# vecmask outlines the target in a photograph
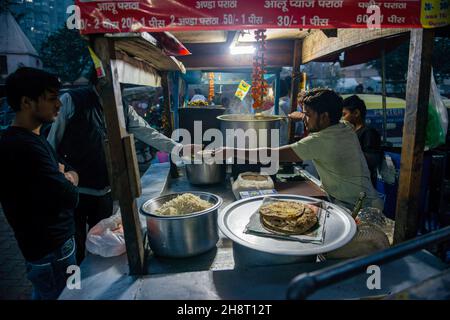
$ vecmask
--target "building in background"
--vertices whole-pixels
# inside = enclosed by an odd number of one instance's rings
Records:
[[[10,8],[14,15],[20,17],[18,23],[35,48],[39,50],[43,41],[45,41],[49,35],[63,26],[68,16],[66,12],[68,6],[74,4],[74,0],[12,0],[12,4]]]
[[[40,60],[37,52],[13,17],[10,12],[2,12],[0,15],[0,84],[3,83],[7,75],[15,71],[18,67],[23,66],[38,68],[42,68],[42,63]]]

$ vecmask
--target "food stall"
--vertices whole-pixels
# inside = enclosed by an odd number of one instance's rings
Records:
[[[335,265],[340,261],[326,259],[325,254],[348,243],[356,232],[355,222],[346,210],[327,201],[327,196],[319,187],[307,180],[293,183],[278,181],[276,198],[284,200],[299,200],[311,205],[320,202],[321,218],[328,219],[320,246],[300,238],[298,242],[251,235],[244,232],[252,213],[263,204],[264,196],[245,198],[237,201],[228,173],[221,183],[203,185],[192,182],[187,173],[174,178],[169,173],[171,164],[153,165],[140,180],[137,174],[135,156],[130,137],[125,131],[121,104],[118,65],[121,58],[133,66],[137,65],[161,72],[167,110],[170,103],[170,96],[167,71],[183,72],[184,68],[247,68],[253,64],[251,55],[234,58],[211,46],[181,59],[183,66],[174,58],[166,55],[157,40],[146,32],[173,31],[178,39],[195,34],[200,37],[205,29],[216,33],[221,30],[265,28],[293,28],[295,35],[283,45],[274,42],[273,47],[279,54],[267,55],[266,63],[270,66],[293,65],[292,98],[297,96],[299,84],[299,64],[337,54],[343,50],[381,39],[410,33],[411,45],[402,165],[397,209],[395,243],[416,237],[417,197],[424,142],[424,132],[430,77],[430,58],[433,36],[433,29],[422,29],[424,21],[419,19],[423,3],[419,1],[408,2],[408,10],[401,22],[393,18],[383,22],[383,29],[365,29],[365,20],[354,22],[354,15],[366,11],[369,2],[345,1],[258,1],[259,9],[240,1],[196,1],[172,2],[120,1],[108,3],[94,1],[79,3],[85,27],[96,21],[97,28],[86,27],[82,32],[88,35],[94,52],[101,61],[106,75],[100,93],[105,110],[108,132],[108,147],[113,195],[119,201],[128,254],[110,258],[88,255],[81,267],[83,285],[81,290],[64,290],[60,299],[285,299],[290,281],[297,275]],[[448,267],[428,252],[419,251],[383,265],[384,282],[377,294],[386,295],[403,290],[441,272]],[[218,220],[199,221],[204,214],[171,219],[175,226],[168,229],[153,215],[155,200],[168,195],[187,192],[216,197],[211,199],[212,208],[205,210]],[[366,285],[367,274],[359,272],[351,279],[334,284],[312,296],[313,299],[354,298],[373,296],[373,292]],[[185,230],[189,218],[194,226],[209,225],[214,245],[201,253],[188,251],[206,239],[205,229]],[[172,243],[181,254],[177,258],[154,254],[157,241],[151,237],[156,234],[167,238],[160,250],[167,249],[167,243]],[[401,10],[394,4],[380,1],[386,11]],[[343,18],[332,8],[346,6],[348,16]],[[326,8],[330,18],[319,18]],[[360,29],[338,29],[349,25]],[[179,95],[176,88],[173,93],[175,102]],[[176,114],[177,102],[172,111]],[[297,106],[293,101],[291,111]],[[440,241],[449,235],[441,235]]]

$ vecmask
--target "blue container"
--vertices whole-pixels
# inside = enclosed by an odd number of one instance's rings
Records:
[[[385,196],[384,213],[386,216],[392,219],[395,219],[396,203],[397,199],[398,187],[398,181],[400,168],[401,154],[393,152],[385,152],[385,155],[389,155],[393,161],[397,174],[396,180],[394,184],[388,184],[378,178],[377,185],[377,191],[381,193]],[[431,163],[432,157],[430,154],[424,153],[423,165],[420,194],[419,209],[421,214],[424,214],[427,210],[427,195],[429,187],[429,183],[431,168]]]

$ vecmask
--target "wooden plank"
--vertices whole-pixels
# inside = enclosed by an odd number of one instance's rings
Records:
[[[297,98],[299,91],[299,87],[302,74],[300,71],[300,66],[302,62],[301,60],[302,46],[302,40],[296,40],[294,44],[294,52],[292,66],[293,66],[291,88],[291,95],[290,99],[291,105],[291,112],[297,111]],[[288,129],[289,135],[289,143],[294,142],[295,130],[295,123],[289,120],[289,125]]]
[[[105,120],[107,129],[112,177],[111,184],[119,201],[126,244],[127,254],[130,270],[130,274],[142,274],[144,271],[144,255],[143,238],[138,213],[136,200],[133,196],[129,178],[131,174],[128,170],[133,167],[133,163],[127,163],[124,149],[122,139],[126,135],[120,87],[116,68],[114,40],[101,37],[93,37],[93,46],[94,50],[102,62],[106,75],[99,83],[99,92],[104,112]]]
[[[141,189],[140,176],[135,147],[135,143],[133,134],[127,134],[123,139],[123,144],[126,158],[127,168],[129,176],[129,181],[131,189],[132,198],[138,198],[141,194]]]
[[[431,76],[431,64],[434,36],[434,31],[431,29],[416,29],[411,31],[406,97],[406,103],[403,132],[403,137],[400,170],[399,186],[397,198],[396,215],[396,222],[394,236],[394,243],[399,243],[409,239],[414,238],[417,234],[419,218],[419,206],[423,159],[424,150]]]
[[[337,38],[328,38],[322,31],[318,30],[313,32],[303,40],[302,55],[302,63],[306,63],[322,57],[337,53],[345,49],[361,45],[367,42],[382,38],[395,36],[411,31],[408,29],[379,29],[375,30],[369,29],[338,29],[338,33]]]
[[[154,44],[156,40],[147,33],[143,33],[142,35],[130,34],[126,34],[122,36],[118,35],[110,36],[113,40],[116,48],[125,52],[129,55],[145,61],[157,70],[180,71],[184,73],[185,69],[182,63],[175,58],[165,55],[161,49]]]

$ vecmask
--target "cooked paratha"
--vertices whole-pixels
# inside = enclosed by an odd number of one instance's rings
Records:
[[[260,220],[263,226],[270,231],[273,231],[285,234],[298,235],[305,233],[318,223],[317,211],[310,206],[298,202],[282,201],[275,202],[263,205],[259,210],[260,216]]]

